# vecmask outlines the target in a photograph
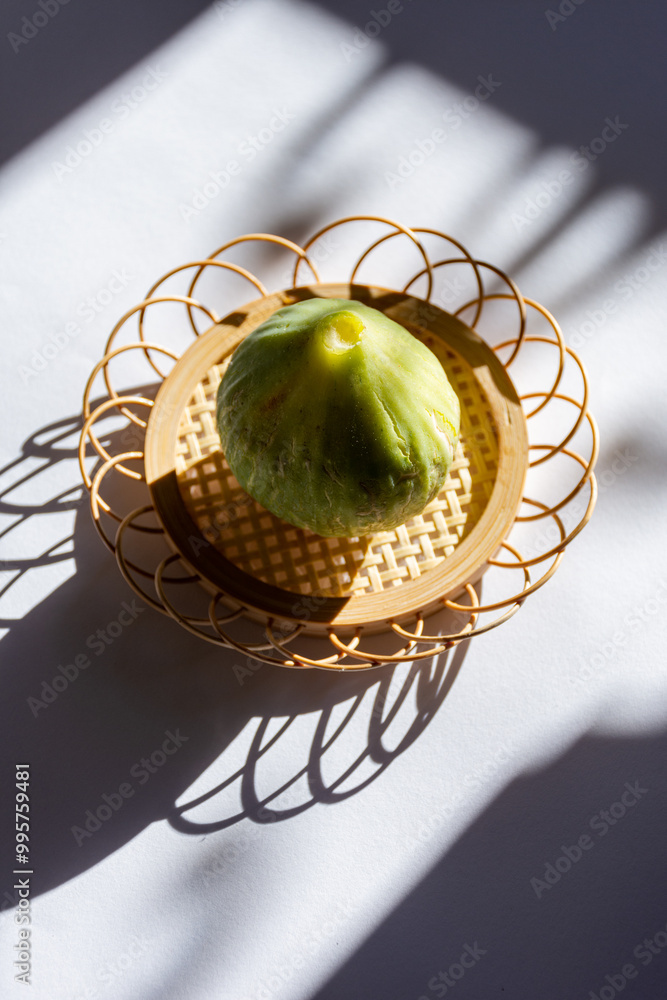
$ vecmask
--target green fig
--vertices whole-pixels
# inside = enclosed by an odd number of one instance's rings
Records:
[[[242,487],[269,511],[292,524],[324,536],[356,536],[393,528],[421,513],[441,489],[453,457],[460,426],[460,404],[435,354],[403,327],[380,312],[355,300],[311,298],[278,310],[238,345],[220,385],[217,398],[217,420],[222,446],[230,468]]]

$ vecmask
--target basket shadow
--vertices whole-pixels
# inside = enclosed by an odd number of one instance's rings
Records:
[[[397,677],[398,668],[384,667],[370,676],[366,671],[362,684],[360,675],[332,678],[313,677],[314,686],[326,697],[300,709],[304,713],[319,711],[315,732],[310,742],[307,758],[287,780],[280,781],[273,790],[259,796],[257,774],[262,758],[288,731],[298,717],[291,705],[291,713],[273,734],[268,733],[276,716],[266,713],[258,722],[243,766],[188,802],[174,808],[168,817],[170,824],[182,833],[209,834],[232,826],[244,818],[261,825],[284,821],[319,804],[334,804],[357,794],[374,781],[415,742],[434,717],[452,687],[464,660],[466,647],[464,643],[452,654],[444,654],[422,665],[410,664],[403,676]],[[322,765],[324,756],[342,736],[353,720],[364,730],[363,744],[350,754],[345,766],[334,780],[325,781]],[[227,791],[237,783],[241,809],[231,815],[216,819],[189,820],[187,814]],[[395,721],[412,692],[415,696],[416,708],[410,721],[399,725],[400,737],[392,749],[384,745],[383,737]],[[273,670],[269,684],[277,680],[276,697],[289,693]],[[347,700],[351,702],[340,721],[333,719],[334,710]],[[378,672],[380,676],[378,689],[363,703],[370,686],[375,684]],[[365,765],[371,765],[371,773],[364,777],[355,773],[370,769]]]
[[[3,565],[16,574],[3,591],[17,617],[2,619],[8,631],[2,641],[5,693],[0,710],[0,724],[8,747],[31,767],[31,808],[36,866],[32,889],[37,896],[102,862],[152,823],[167,818],[176,829],[191,833],[224,828],[245,819],[260,823],[289,817],[318,803],[333,803],[361,791],[407,750],[434,717],[462,666],[467,643],[434,662],[356,672],[279,670],[269,666],[239,677],[237,653],[201,642],[134,596],[96,534],[75,457],[81,420],[74,417],[42,428],[25,443],[22,457],[2,471],[1,512],[13,520],[4,537],[21,554]],[[177,808],[178,799],[232,746],[238,764],[215,785],[240,786],[240,805],[233,815],[204,825],[183,815],[196,803]],[[304,759],[294,760],[291,778],[263,796],[256,789],[257,767],[299,716],[317,716],[316,730]],[[353,720],[361,739],[338,780],[328,784],[321,777],[321,758]],[[58,532],[58,540],[43,553],[28,555],[25,549],[31,538],[53,537],[56,513],[75,528]],[[309,801],[286,809],[276,799],[305,775],[309,783]],[[65,559],[74,561],[75,573],[45,586],[43,572],[54,573]],[[46,595],[21,618],[21,597],[37,585]],[[0,910],[15,905],[10,874],[0,889]],[[24,534],[26,522],[49,517],[50,530]],[[350,700],[333,736],[326,734],[333,714]],[[350,788],[348,779],[370,761],[373,769]],[[404,722],[396,718],[408,703],[414,692],[417,706]],[[392,750],[384,748],[383,737],[393,724]],[[100,438],[112,450],[115,432]],[[28,491],[42,503],[22,502]],[[265,735],[281,719],[277,735]],[[248,734],[252,733],[248,750],[240,749]],[[212,801],[216,788],[202,796]],[[396,742],[396,725],[403,727]]]

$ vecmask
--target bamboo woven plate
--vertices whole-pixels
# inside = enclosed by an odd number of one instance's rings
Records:
[[[266,297],[236,311],[232,323],[223,321],[195,341],[163,384],[148,422],[145,445],[146,476],[153,504],[167,536],[184,561],[212,590],[232,594],[258,617],[296,618],[297,594],[316,594],[326,598],[312,613],[308,628],[383,624],[389,616],[396,621],[433,608],[445,597],[452,597],[481,575],[512,525],[520,503],[528,458],[528,438],[521,404],[508,376],[495,355],[467,325],[436,308],[430,312],[428,328],[419,325],[421,302],[412,296],[364,286],[318,284]],[[355,299],[382,311],[420,337],[440,358],[462,403],[463,433],[453,467],[440,494],[421,516],[396,529],[354,539],[326,539],[283,522],[244,494],[226,464],[215,425],[215,394],[225,366],[238,343],[278,308],[312,296]],[[235,518],[227,516],[233,504]]]
[[[363,668],[384,662],[427,657],[502,623],[556,570],[566,546],[590,518],[596,494],[593,470],[598,448],[597,428],[587,408],[588,385],[581,363],[564,343],[556,322],[543,307],[522,297],[511,280],[493,266],[475,261],[457,241],[434,230],[411,230],[387,220],[356,216],[321,230],[302,248],[283,238],[257,234],[231,241],[210,257],[172,270],[153,286],[145,300],[119,320],[86,387],[80,461],[96,525],[126,579],[147,602],[204,639],[265,661],[293,667]],[[355,539],[324,539],[275,518],[241,490],[225,462],[215,425],[215,394],[236,344],[279,307],[313,296],[356,299],[381,310],[423,340],[439,359],[462,403],[461,440],[445,486],[423,514],[395,530]],[[314,264],[322,238],[338,225],[362,220],[380,223],[392,229],[361,253],[347,284],[322,284]],[[356,282],[357,273],[369,254],[397,235],[409,239],[424,264],[400,291]],[[272,295],[250,271],[221,257],[237,245],[265,241],[296,254],[292,287]],[[222,320],[192,295],[206,268],[224,269],[250,282],[262,297],[237,307]],[[558,455],[569,457],[584,471],[576,486],[554,505],[524,496],[526,472]],[[507,371],[527,342],[558,348],[555,378],[546,390],[519,395]],[[195,340],[182,354],[146,338],[144,324],[148,308],[164,302],[182,303]],[[112,387],[109,363],[128,353],[148,363],[162,381],[155,398]],[[471,270],[474,296],[452,313],[433,304],[438,269],[462,264]],[[556,445],[532,444],[529,439],[530,419],[558,401],[576,407],[571,428]],[[518,331],[491,347],[476,331],[486,302],[504,299],[515,303]],[[122,517],[100,495],[101,484],[111,472],[147,484],[147,502]],[[520,522],[542,522],[549,516],[556,526],[556,544],[527,559],[507,539]],[[524,588],[506,598],[481,606],[474,585],[489,568],[523,573]],[[111,455],[93,428],[112,412],[125,416],[137,449]],[[424,635],[425,617],[443,607],[466,615],[466,625],[452,634]],[[168,552],[148,568],[126,552],[128,541],[161,535]],[[396,652],[381,654],[359,649],[361,632],[394,631],[403,644]],[[576,526],[568,535],[558,513],[587,486],[590,498]],[[582,372],[583,400],[557,391],[571,358]],[[329,654],[314,658],[297,649],[297,636],[319,634],[329,640]],[[166,280],[194,268],[187,296],[154,294]],[[459,255],[432,263],[424,245],[425,237],[446,240]],[[587,422],[591,434],[588,459],[565,447]],[[229,627],[248,619],[264,627],[264,639],[250,642]],[[531,336],[526,332],[529,309],[548,321],[552,336]],[[187,609],[184,593],[193,589],[209,595],[206,615]],[[138,319],[138,340],[117,347],[115,339],[131,317]],[[109,397],[91,412],[91,394],[98,375],[103,375]],[[88,439],[103,462],[91,478],[85,458]],[[489,292],[484,288],[483,273],[501,277],[509,292]],[[296,285],[299,265],[308,265],[315,281],[305,287]],[[214,325],[200,334],[194,316],[202,311]],[[538,581],[531,581],[530,566],[550,563]],[[109,517],[119,524],[113,540],[102,525]],[[424,299],[409,293],[418,280],[427,285]],[[170,373],[163,372],[155,356],[175,362]],[[482,626],[479,615],[502,612]],[[140,576],[152,582],[151,590],[139,583]],[[144,472],[133,467],[144,459]]]

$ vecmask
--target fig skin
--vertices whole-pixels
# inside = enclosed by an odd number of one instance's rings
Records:
[[[242,487],[266,509],[295,526],[326,536],[357,536],[396,527],[421,512],[441,488],[452,460],[460,426],[460,404],[436,356],[407,330],[377,310],[353,300],[311,298],[279,310],[244,339],[237,348],[220,385],[217,398],[217,421],[223,450],[232,471]]]

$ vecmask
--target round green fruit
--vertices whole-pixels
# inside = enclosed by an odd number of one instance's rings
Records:
[[[404,328],[380,312],[357,301],[312,298],[278,310],[239,344],[217,392],[217,419],[221,441],[229,466],[243,488],[268,510],[290,523],[325,536],[356,536],[398,526],[419,513],[440,490],[453,457],[460,424],[459,402],[436,356]]]

